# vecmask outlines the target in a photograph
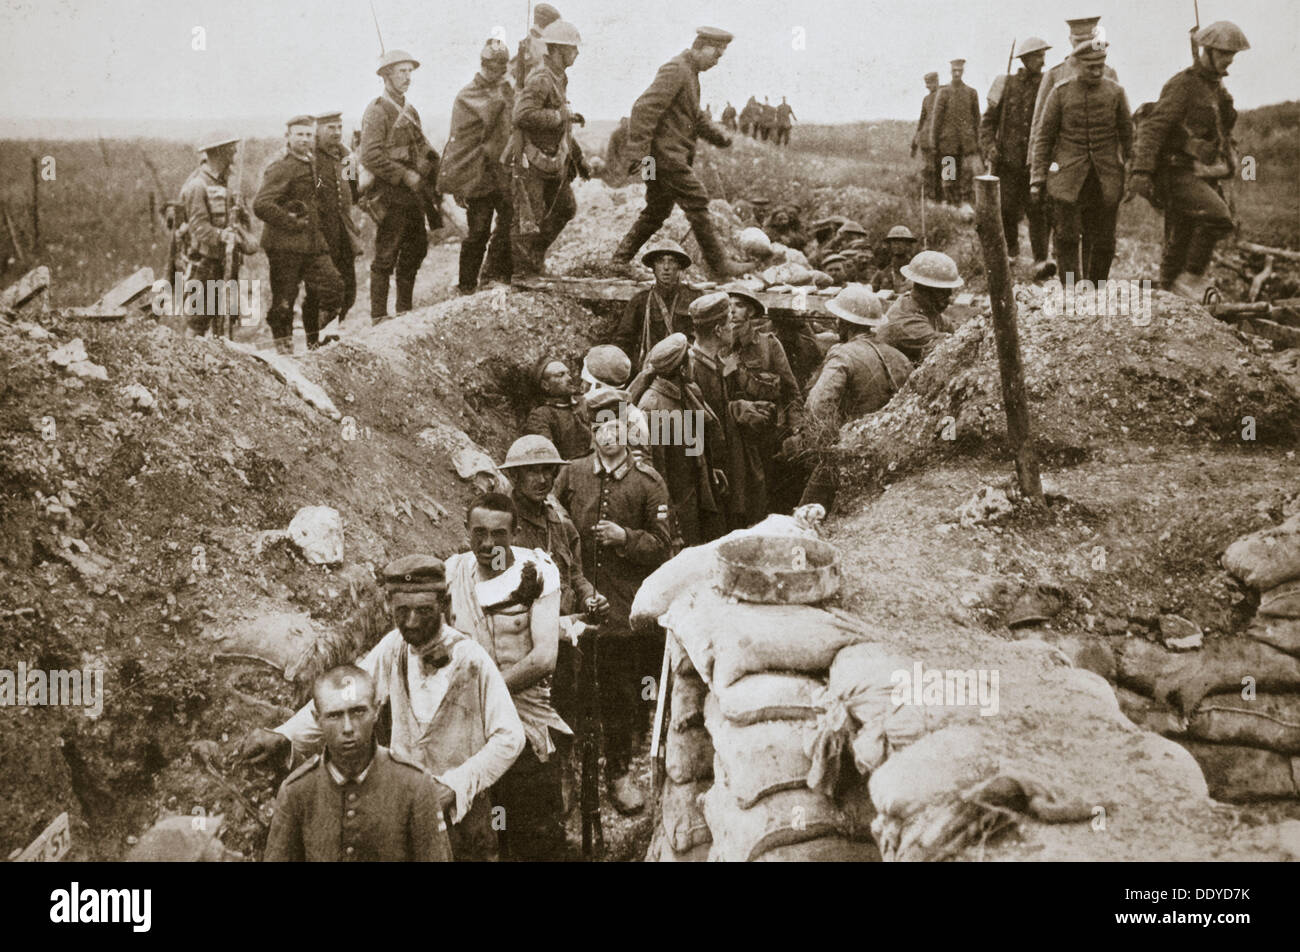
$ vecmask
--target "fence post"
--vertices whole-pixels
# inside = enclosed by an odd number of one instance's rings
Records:
[[[1001,214],[999,178],[992,175],[976,176],[977,210],[976,224],[985,263],[1009,442],[1014,455],[1019,486],[1025,497],[1039,504],[1044,504],[1037,454],[1032,440],[1019,343],[1016,308]]]
[[[39,202],[40,158],[34,155],[31,160],[32,192],[33,254],[39,253],[41,241],[40,237]]]

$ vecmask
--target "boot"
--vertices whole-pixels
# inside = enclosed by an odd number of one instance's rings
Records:
[[[691,226],[709,269],[719,281],[742,275],[754,267],[752,262],[738,261],[727,256],[718,238],[711,218],[706,209],[688,216]]]
[[[383,321],[389,316],[387,311],[390,280],[390,275],[372,270],[370,276],[370,313],[372,320],[376,323]]]
[[[274,337],[273,341],[276,352],[280,354],[291,356],[293,355],[293,342],[291,337]]]
[[[1057,271],[1056,263],[1049,259],[1043,260],[1035,261],[1033,267],[1033,277],[1035,281],[1044,281],[1054,276]]]
[[[639,813],[644,807],[644,798],[627,771],[610,778],[608,784],[608,793],[612,803],[618,812],[625,815]]]
[[[412,307],[415,276],[403,276],[399,275],[396,280],[396,292],[395,313],[400,314],[410,311]]]
[[[1169,290],[1173,293],[1198,303],[1206,303],[1207,295],[1213,294],[1217,296],[1217,289],[1213,288],[1211,281],[1206,276],[1184,271],[1179,274],[1174,280]]]
[[[657,231],[658,227],[652,227],[638,218],[620,242],[611,259],[611,268],[630,277],[635,277],[634,257],[647,240]]]

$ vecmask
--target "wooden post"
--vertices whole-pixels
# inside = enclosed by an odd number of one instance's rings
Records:
[[[32,193],[33,254],[38,254],[40,249],[39,197],[40,163],[39,157],[33,156],[31,161]]]
[[[1044,502],[1037,456],[1032,439],[1019,345],[1016,308],[1000,208],[1000,182],[995,175],[976,176],[977,211],[976,224],[985,262],[1009,441],[1015,457],[1017,475],[1021,491],[1025,497],[1039,504]]]
[[[151,233],[156,233],[157,221],[156,193],[152,191],[149,194],[149,220]]]
[[[10,238],[11,243],[14,249],[16,262],[22,264],[27,260],[20,243],[17,231],[10,215],[7,204],[0,203],[0,210],[2,212],[6,228]]]

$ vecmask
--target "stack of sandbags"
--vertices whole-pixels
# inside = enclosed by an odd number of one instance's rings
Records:
[[[708,791],[713,775],[714,749],[705,724],[705,704],[708,688],[677,640],[668,633],[672,678],[668,714],[668,728],[665,746],[665,779],[660,802],[660,819],[654,835],[659,840],[657,853],[653,841],[647,858],[652,861],[686,862],[705,861],[708,857],[711,838],[699,798]]]
[[[1259,610],[1241,638],[1219,641],[1191,654],[1173,654],[1141,639],[1130,639],[1121,646],[1119,680],[1134,691],[1123,691],[1119,697],[1125,711],[1136,723],[1180,740],[1203,768],[1212,797],[1233,802],[1300,797],[1300,513],[1282,524],[1244,536],[1228,547],[1222,559],[1225,568],[1246,586],[1259,592]]]
[[[825,685],[820,678],[792,672],[768,671],[747,674],[709,694],[705,710],[706,723],[715,748],[714,785],[703,800],[713,842],[709,857],[710,861],[874,861],[879,858],[870,836],[871,808],[864,784],[849,785],[836,799],[808,788],[818,717],[825,712],[814,701]]]

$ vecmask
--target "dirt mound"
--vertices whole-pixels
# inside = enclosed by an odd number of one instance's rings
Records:
[[[1163,293],[1154,293],[1148,323],[1145,316],[1100,318],[1056,313],[1049,288],[1019,287],[1017,293],[1021,350],[1033,432],[1047,463],[1075,463],[1115,443],[1157,444],[1294,445],[1300,436],[1300,399],[1261,356],[1252,351],[1231,328],[1211,317],[1204,309]],[[966,322],[925,361],[884,410],[850,423],[842,430],[840,447],[854,461],[854,475],[874,482],[953,455],[1005,455],[1006,427],[991,316],[987,312]]]
[[[11,710],[0,738],[0,774],[10,781],[0,812],[0,853],[24,846],[63,809],[73,817],[74,858],[118,859],[159,814],[227,815],[225,843],[247,855],[258,855],[264,834],[258,818],[280,779],[252,768],[222,766],[216,775],[190,753],[197,740],[221,741],[225,758],[250,726],[272,726],[303,699],[307,670],[294,683],[242,645],[238,632],[287,619],[318,637],[309,668],[358,652],[386,630],[372,568],[409,551],[450,554],[463,546],[462,508],[475,490],[456,474],[449,448],[420,434],[466,431],[491,458],[501,458],[525,412],[527,366],[544,352],[580,358],[595,317],[563,298],[501,290],[448,301],[366,330],[294,362],[305,378],[323,389],[341,417],[333,420],[251,355],[219,341],[186,339],[145,319],[110,325],[48,318],[43,329],[0,326],[0,658],[48,670],[102,669],[104,712],[94,719],[75,707]],[[335,567],[308,565],[290,542],[269,542],[268,530],[284,530],[301,506],[332,506],[343,519],[344,563]],[[88,364],[104,369],[86,377],[47,358],[80,337]]]

